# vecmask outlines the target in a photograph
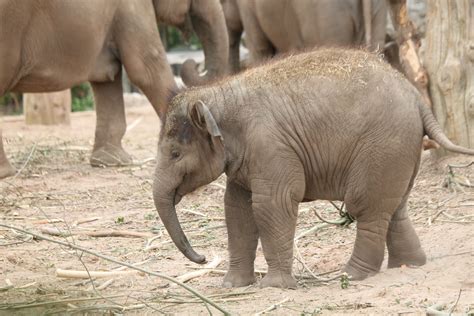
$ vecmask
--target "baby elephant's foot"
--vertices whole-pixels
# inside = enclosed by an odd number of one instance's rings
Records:
[[[250,270],[229,270],[226,274],[224,278],[222,286],[226,288],[241,287],[245,286],[250,285],[256,282],[256,280],[253,269],[248,269]]]
[[[389,254],[388,264],[388,268],[395,268],[403,266],[401,265],[418,266],[423,266],[426,262],[426,256],[424,252],[421,247],[416,250],[410,253],[403,253]]]
[[[90,159],[90,164],[95,167],[110,167],[130,165],[132,163],[132,159],[130,155],[120,146],[116,146],[111,144],[108,144],[95,150],[94,150]]]
[[[347,273],[347,274],[351,280],[357,281],[366,279],[368,277],[373,275],[377,273],[377,271],[369,271],[364,269],[364,270],[357,268],[348,263],[343,270],[343,272]]]
[[[271,271],[267,273],[267,275],[261,280],[260,284],[260,287],[264,288],[265,287],[276,287],[281,288],[296,289],[297,285],[296,281],[291,274],[292,273],[277,271]]]

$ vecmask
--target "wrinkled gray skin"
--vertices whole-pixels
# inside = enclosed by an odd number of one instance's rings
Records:
[[[296,1],[286,0],[221,0],[229,33],[230,57],[230,65],[232,72],[236,72],[240,69],[239,58],[239,48],[242,31],[246,31],[246,44],[249,50],[250,58],[250,65],[254,65],[279,53],[284,53],[322,46],[336,46],[357,47],[364,46],[372,50],[383,49],[385,41],[386,29],[387,8],[385,0],[300,0]]]
[[[90,161],[93,166],[109,166],[129,164],[132,158],[122,148],[121,141],[126,129],[120,68],[124,66],[132,82],[143,91],[159,115],[165,112],[169,91],[177,88],[158,32],[157,21],[177,26],[188,32],[194,29],[203,44],[208,72],[206,76],[199,77],[192,60],[185,63],[182,75],[184,82],[189,85],[199,85],[224,74],[227,69],[228,43],[223,12],[218,0],[67,0],[0,0],[0,96],[9,91],[18,92],[46,92],[62,90],[85,81],[90,81],[94,92],[97,116],[95,143]],[[0,179],[12,175],[15,171],[6,158],[0,133]]]
[[[261,286],[294,288],[297,284],[292,276],[293,244],[299,202],[318,200],[344,200],[348,211],[357,221],[357,235],[352,255],[344,270],[355,279],[360,280],[379,271],[384,257],[385,244],[388,248],[388,266],[424,265],[426,258],[407,213],[407,200],[419,167],[422,138],[425,133],[449,150],[473,155],[474,151],[452,144],[443,133],[429,108],[425,107],[417,90],[400,74],[375,56],[361,51],[327,49],[293,56],[252,69],[207,87],[185,91],[172,99],[160,136],[153,192],[155,204],[161,218],[172,239],[185,256],[194,262],[203,263],[206,259],[193,250],[181,229],[175,208],[182,196],[226,173],[225,214],[228,231],[229,267],[223,285],[227,287],[241,287],[255,282],[254,269],[257,242],[260,237],[269,273],[261,280]]]

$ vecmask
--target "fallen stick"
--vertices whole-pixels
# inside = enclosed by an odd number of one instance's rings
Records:
[[[74,286],[85,285],[88,283],[95,281],[95,279],[93,278],[91,278],[85,281],[81,281],[79,282],[74,284]],[[132,264],[135,266],[139,266],[144,264],[150,261],[152,259],[147,259],[147,260],[135,263]],[[125,266],[120,266],[120,267],[112,269],[111,271],[123,271],[128,268]]]
[[[195,215],[201,216],[203,217],[207,217],[207,215],[200,212],[187,209],[183,209],[183,212],[189,213]]]
[[[216,182],[213,182],[210,184],[221,189],[226,190],[226,186],[220,184]]]
[[[128,132],[134,129],[144,118],[145,117],[141,116],[129,125],[126,128],[126,132]]]
[[[20,169],[17,172],[9,181],[11,181],[17,178],[26,167],[32,158],[35,152],[36,152],[37,145],[35,142],[34,144],[27,158],[27,159]]]
[[[99,220],[101,218],[99,217],[93,217],[91,218],[87,218],[78,220],[73,223],[73,226],[77,226],[81,224],[87,223]]]
[[[56,269],[56,276],[62,278],[84,279],[95,278],[108,278],[116,276],[130,275],[135,274],[139,274],[140,272],[135,270],[121,271],[82,271],[74,270]]]
[[[110,279],[106,281],[100,285],[96,286],[95,289],[98,290],[102,290],[106,288],[110,285],[116,280],[114,279]],[[91,291],[93,290],[93,286],[91,286],[86,290]]]
[[[77,233],[81,235],[86,235],[92,237],[124,237],[143,238],[148,238],[153,237],[153,234],[149,233],[131,231],[121,230],[108,230],[104,231],[82,232]]]
[[[285,299],[277,303],[272,305],[264,310],[260,312],[258,312],[253,315],[258,316],[259,316],[268,312],[275,310],[280,307],[289,300],[289,298],[285,298]]]
[[[2,287],[0,287],[0,292],[6,291],[10,289],[14,288],[14,286],[12,282],[8,279],[5,279],[6,286]]]
[[[93,231],[89,231],[71,232],[63,231],[57,228],[47,227],[43,227],[40,229],[42,233],[54,236],[67,237],[73,235],[82,235],[92,237],[119,237],[142,238],[148,238],[153,237],[153,234],[149,233],[131,231],[123,230],[115,230]]]
[[[40,232],[41,230],[41,233],[53,236],[64,237],[72,236],[71,235],[71,233],[60,230],[58,228],[48,227],[41,227]]]
[[[117,260],[113,258],[93,251],[86,248],[57,240],[51,238],[27,231],[23,229],[13,226],[0,223],[0,227],[14,230],[34,237],[39,240],[43,240],[58,244],[72,249],[78,250],[103,259],[113,263],[128,267],[128,268],[139,271],[143,273],[155,276],[177,284],[185,289],[197,297],[201,299],[204,303],[208,303],[220,311],[225,315],[231,315],[228,311],[223,308],[191,287],[171,277],[164,274],[151,271]]]
[[[111,299],[121,297],[125,297],[128,295],[122,294],[117,294],[119,295],[104,296],[80,298],[72,298],[41,302],[33,303],[29,303],[29,301],[24,303],[19,303],[11,305],[4,306],[0,306],[0,310],[20,309],[27,308],[39,307],[43,306],[52,305],[62,304],[70,302],[81,302],[94,301]]]
[[[317,231],[323,228],[330,226],[332,224],[324,223],[322,224],[320,224],[316,225],[309,229],[305,231],[304,231],[294,238],[294,241],[296,241],[305,236],[309,234]]]
[[[34,221],[33,224],[40,224],[57,223],[64,222],[64,220],[62,219],[58,219],[54,218],[56,219],[45,219]]]
[[[177,280],[184,283],[196,278],[203,276],[211,272],[210,268],[211,269],[215,269],[222,262],[222,258],[221,258],[217,255],[211,262],[206,265],[203,269],[196,271],[189,272],[180,276],[176,277]]]
[[[443,312],[441,309],[445,308],[443,304],[436,304],[427,308],[426,313],[427,316],[447,316],[451,315],[446,312]]]
[[[54,148],[54,150],[61,151],[89,151],[90,149],[89,147],[81,146],[67,146],[65,147],[60,147]]]

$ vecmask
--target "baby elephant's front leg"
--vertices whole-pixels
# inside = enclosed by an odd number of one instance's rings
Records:
[[[251,203],[251,193],[235,183],[228,181],[225,196],[225,214],[228,233],[229,269],[224,279],[223,287],[240,287],[252,284],[256,281],[254,273],[254,263],[258,241],[258,231],[254,220]]]
[[[293,250],[297,213],[297,203],[291,200],[268,198],[263,198],[260,202],[260,197],[254,197],[254,201],[253,205],[254,213],[261,240],[264,255],[268,265],[268,272],[261,282],[261,287],[297,288],[297,284],[292,275]]]

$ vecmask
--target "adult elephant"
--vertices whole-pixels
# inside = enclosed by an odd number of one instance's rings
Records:
[[[223,12],[218,0],[77,0],[73,1],[53,0],[0,0],[0,96],[8,92],[51,92],[69,88],[76,84],[87,81],[91,82],[96,103],[97,121],[94,146],[90,162],[92,166],[112,166],[129,164],[132,160],[122,147],[121,141],[126,129],[121,77],[122,64],[133,83],[144,92],[160,117],[166,112],[167,95],[176,85],[159,36],[157,22],[170,24],[186,30],[194,29],[203,44],[206,59],[207,73],[203,78],[199,76],[193,62],[187,62],[182,75],[186,85],[199,85],[225,73],[228,59],[228,43]],[[0,179],[12,175],[15,171],[6,158],[0,133]]]
[[[283,53],[321,46],[366,46],[372,50],[382,49],[385,41],[387,12],[386,1],[374,0],[301,0],[297,1],[283,0],[221,0],[228,28],[230,49],[230,65],[233,72],[239,71],[239,48],[242,32],[246,31],[246,44],[249,50],[251,66],[279,53]]]

